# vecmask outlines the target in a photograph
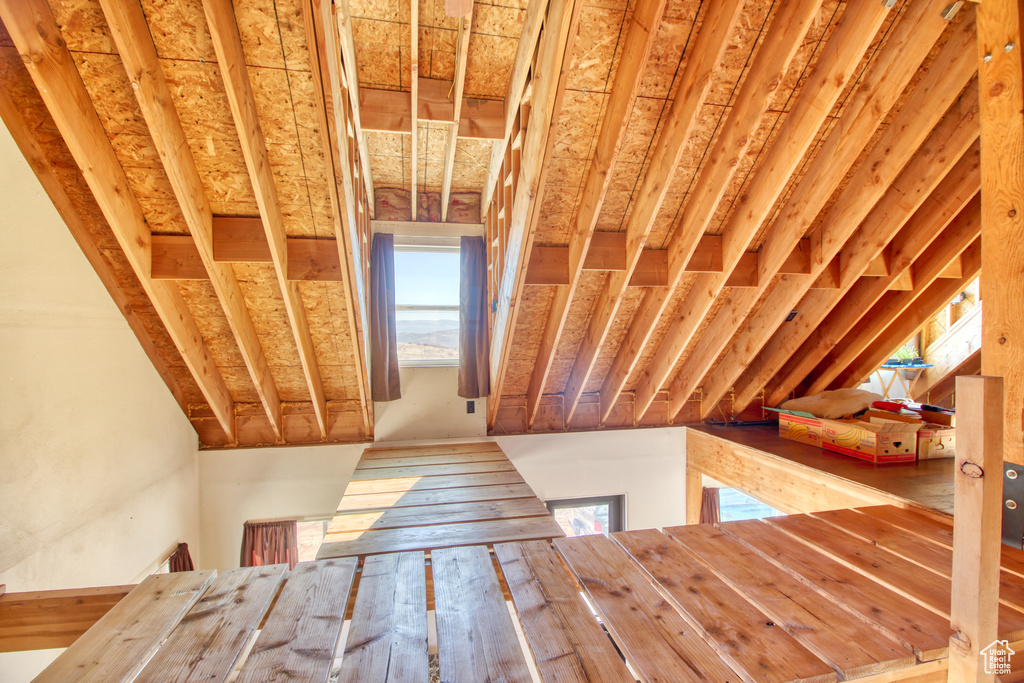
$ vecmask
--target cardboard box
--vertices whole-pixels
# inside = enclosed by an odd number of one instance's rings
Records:
[[[880,420],[876,423],[858,420],[822,420],[822,439],[824,448],[874,463],[915,462],[917,457],[917,431],[921,428],[921,424],[911,424],[900,421]]]
[[[914,416],[872,410],[866,412],[864,417],[872,422],[881,422],[886,421],[921,425],[917,433],[917,439],[918,459],[931,459],[955,456],[955,429],[942,424],[935,424],[923,422]]]
[[[779,435],[783,438],[818,447],[822,446],[822,421],[818,418],[802,416],[779,412]]]

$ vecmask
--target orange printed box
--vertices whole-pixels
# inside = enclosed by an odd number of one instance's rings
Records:
[[[921,425],[892,422],[877,424],[858,421],[822,420],[822,440],[824,448],[874,463],[915,462],[917,457],[917,433]]]
[[[800,416],[784,413],[779,413],[779,435],[783,438],[818,447],[822,446],[822,421],[818,418]]]

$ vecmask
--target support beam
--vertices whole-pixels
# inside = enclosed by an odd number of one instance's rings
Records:
[[[460,27],[456,47],[456,61],[453,88],[453,122],[449,129],[443,173],[441,205],[441,222],[446,222],[447,218],[458,138],[461,118],[468,52],[469,40],[472,30],[473,4],[470,0],[470,11],[460,19]]]
[[[893,27],[889,37],[846,106],[840,124],[834,127],[793,192],[783,205],[760,250],[758,294],[738,294],[742,299],[727,302],[732,309],[729,318],[719,318],[706,329],[714,334],[707,342],[708,352],[718,356],[759,296],[770,285],[775,273],[764,264],[783,262],[811,226],[815,217],[830,197],[912,77],[907,65],[918,65],[924,60],[947,24],[921,3],[910,5]],[[690,300],[679,306],[680,315],[673,324],[636,388],[637,418],[645,414],[658,391],[665,385],[707,313],[709,304],[702,300]],[[765,220],[769,220],[779,195],[787,185],[793,171],[786,175],[786,166],[779,166],[781,179],[768,170],[759,171],[752,186],[760,189],[756,195],[749,195],[749,208],[735,213],[725,231],[740,237],[753,230],[755,234]],[[691,291],[697,298],[703,285],[711,284],[713,294],[720,292],[720,283],[700,276]],[[810,118],[806,127],[796,128],[789,136],[804,134],[815,129]],[[816,70],[815,82],[826,88],[829,70],[819,75]],[[798,98],[797,107],[804,107],[806,93]],[[804,147],[807,138],[797,138]],[[838,50],[832,59],[840,59]]]
[[[686,524],[689,525],[700,523],[700,514],[702,505],[703,477],[700,471],[688,464],[686,467],[685,481],[686,481],[685,503],[686,507]]]
[[[951,624],[954,632],[950,639],[948,680],[965,683],[994,680],[992,673],[986,673],[985,661],[979,652],[998,638],[997,619],[999,604],[1004,436],[1003,432],[1004,378],[983,376],[979,377],[962,377],[957,380],[957,394],[960,400],[954,480],[956,513],[953,519],[953,554]]]
[[[336,0],[334,6],[337,14],[336,21],[330,26],[323,26],[324,31],[330,31],[338,36],[338,47],[340,51],[343,65],[345,88],[354,105],[361,105],[362,99],[358,78],[351,12],[348,0]],[[362,119],[361,106],[352,106],[353,127],[360,153],[360,175],[363,180],[368,205],[372,213],[375,204],[374,193],[369,152]]]
[[[266,234],[278,283],[322,437],[326,440],[328,432],[326,398],[317,358],[298,285],[287,278],[287,241],[285,227],[266,145],[246,64],[246,60],[231,0],[202,0],[230,107]]]
[[[419,143],[418,127],[419,115],[419,43],[418,39],[419,19],[419,5],[418,0],[410,3],[410,114],[411,150],[410,166],[411,170],[410,183],[410,201],[411,213],[410,220],[414,221],[418,220],[418,165]]]
[[[455,119],[455,102],[447,96],[453,85],[452,81],[422,77],[418,79],[417,113],[420,120],[447,123],[459,122],[458,134],[459,138],[481,139],[498,141],[503,139],[505,120],[505,105],[503,101],[463,97],[459,118]],[[364,131],[411,133],[412,112],[409,93],[392,90],[379,90],[362,88],[359,95],[359,105]]]
[[[43,99],[126,257],[223,430],[230,440],[235,439],[234,403],[223,379],[182,296],[174,283],[155,281],[149,275],[150,235],[144,214],[111,145],[85,86],[45,0],[1,0],[0,17],[11,36]]]
[[[0,593],[0,653],[68,647],[125,597],[136,585],[123,585],[73,589],[10,593]]]
[[[174,99],[165,78],[143,9],[137,0],[100,0],[103,12],[166,173],[191,234],[192,242],[220,303],[241,355],[276,438],[280,441],[283,436],[281,399],[239,284],[231,266],[216,262],[214,255],[213,224],[212,210],[183,128],[173,103]]]
[[[288,248],[287,277],[289,281],[345,282],[346,278],[340,261],[337,239],[315,239],[294,237],[287,240]],[[167,235],[154,235],[152,239],[152,277],[156,280],[208,280],[210,276],[204,265],[199,252],[191,236]],[[242,253],[242,248],[235,244],[215,250],[215,260],[218,264],[237,263],[272,263],[261,220],[257,217],[257,229],[263,240],[263,254]],[[217,232],[215,227],[215,246]]]
[[[1024,466],[1024,302],[1019,295],[1024,287],[1024,173],[1024,77],[1022,71],[1021,7],[1016,0],[987,0],[978,6],[977,53],[981,59],[978,68],[981,97],[983,258],[985,265],[981,286],[985,309],[982,349],[983,374],[1003,377],[1005,381],[1005,460]]]
[[[961,93],[974,77],[973,65],[964,55],[963,46],[972,40],[972,32],[962,28],[949,39],[928,70],[852,177],[850,183],[820,221],[820,227],[812,235],[812,272],[810,276],[785,276],[776,284],[755,313],[747,317],[739,336],[727,335],[723,345],[730,344],[725,358],[717,367],[714,376],[704,377],[717,358],[691,356],[671,388],[673,407],[679,408],[696,386],[704,385],[704,406],[710,409],[731,388],[751,358],[757,354],[799,302],[814,280],[833,259],[921,147],[932,136],[928,147],[937,159],[946,155],[959,159],[976,137],[952,134],[965,126],[976,132],[976,93],[970,88],[958,104]],[[769,268],[768,276],[774,274],[775,265],[762,261],[761,268]]]
[[[569,245],[564,249],[566,282],[556,292],[527,392],[527,428],[532,429],[540,402],[568,316],[569,307],[592,250],[597,220],[612,178],[612,173],[641,84],[644,71],[666,4],[666,0],[641,0],[631,16],[622,52],[595,150],[595,158],[589,169],[575,221],[570,230]],[[622,264],[625,268],[625,234],[618,238],[619,233],[605,233],[614,236],[596,240],[621,240]],[[535,247],[531,252],[531,261],[539,250]]]

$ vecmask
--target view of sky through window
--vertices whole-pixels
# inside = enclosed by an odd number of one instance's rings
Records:
[[[458,250],[446,251],[422,251],[395,249],[396,313],[399,363],[452,363],[458,360],[459,330],[459,282],[460,256]]]

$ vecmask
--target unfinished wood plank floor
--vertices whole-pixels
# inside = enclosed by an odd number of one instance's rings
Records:
[[[291,573],[279,566],[227,571],[215,579],[210,571],[151,578],[137,587],[43,673],[38,680],[282,680],[327,681],[334,672],[342,682],[428,681],[428,605],[435,604],[441,680],[464,683],[486,680],[529,681],[531,663],[542,681],[720,681],[782,683],[862,680],[873,682],[945,680],[946,650],[951,631],[947,617],[950,523],[896,507],[873,507],[713,525],[696,525],[571,538],[504,543],[474,545],[373,555],[300,564]],[[1023,551],[1004,547],[1001,601],[1006,614],[1022,613],[1021,576],[1010,568],[1024,565]],[[346,642],[338,644],[348,603],[355,601]],[[1002,618],[1003,629],[1017,629],[1015,617]],[[502,583],[508,586],[512,607],[502,595]],[[1013,650],[1024,651],[1024,643],[1012,642]]]
[[[546,509],[498,446],[493,441],[452,445],[412,447],[373,447],[365,450],[343,495],[318,553],[318,559],[372,555],[390,552],[427,551],[448,547],[468,546],[560,537],[563,533]]]

